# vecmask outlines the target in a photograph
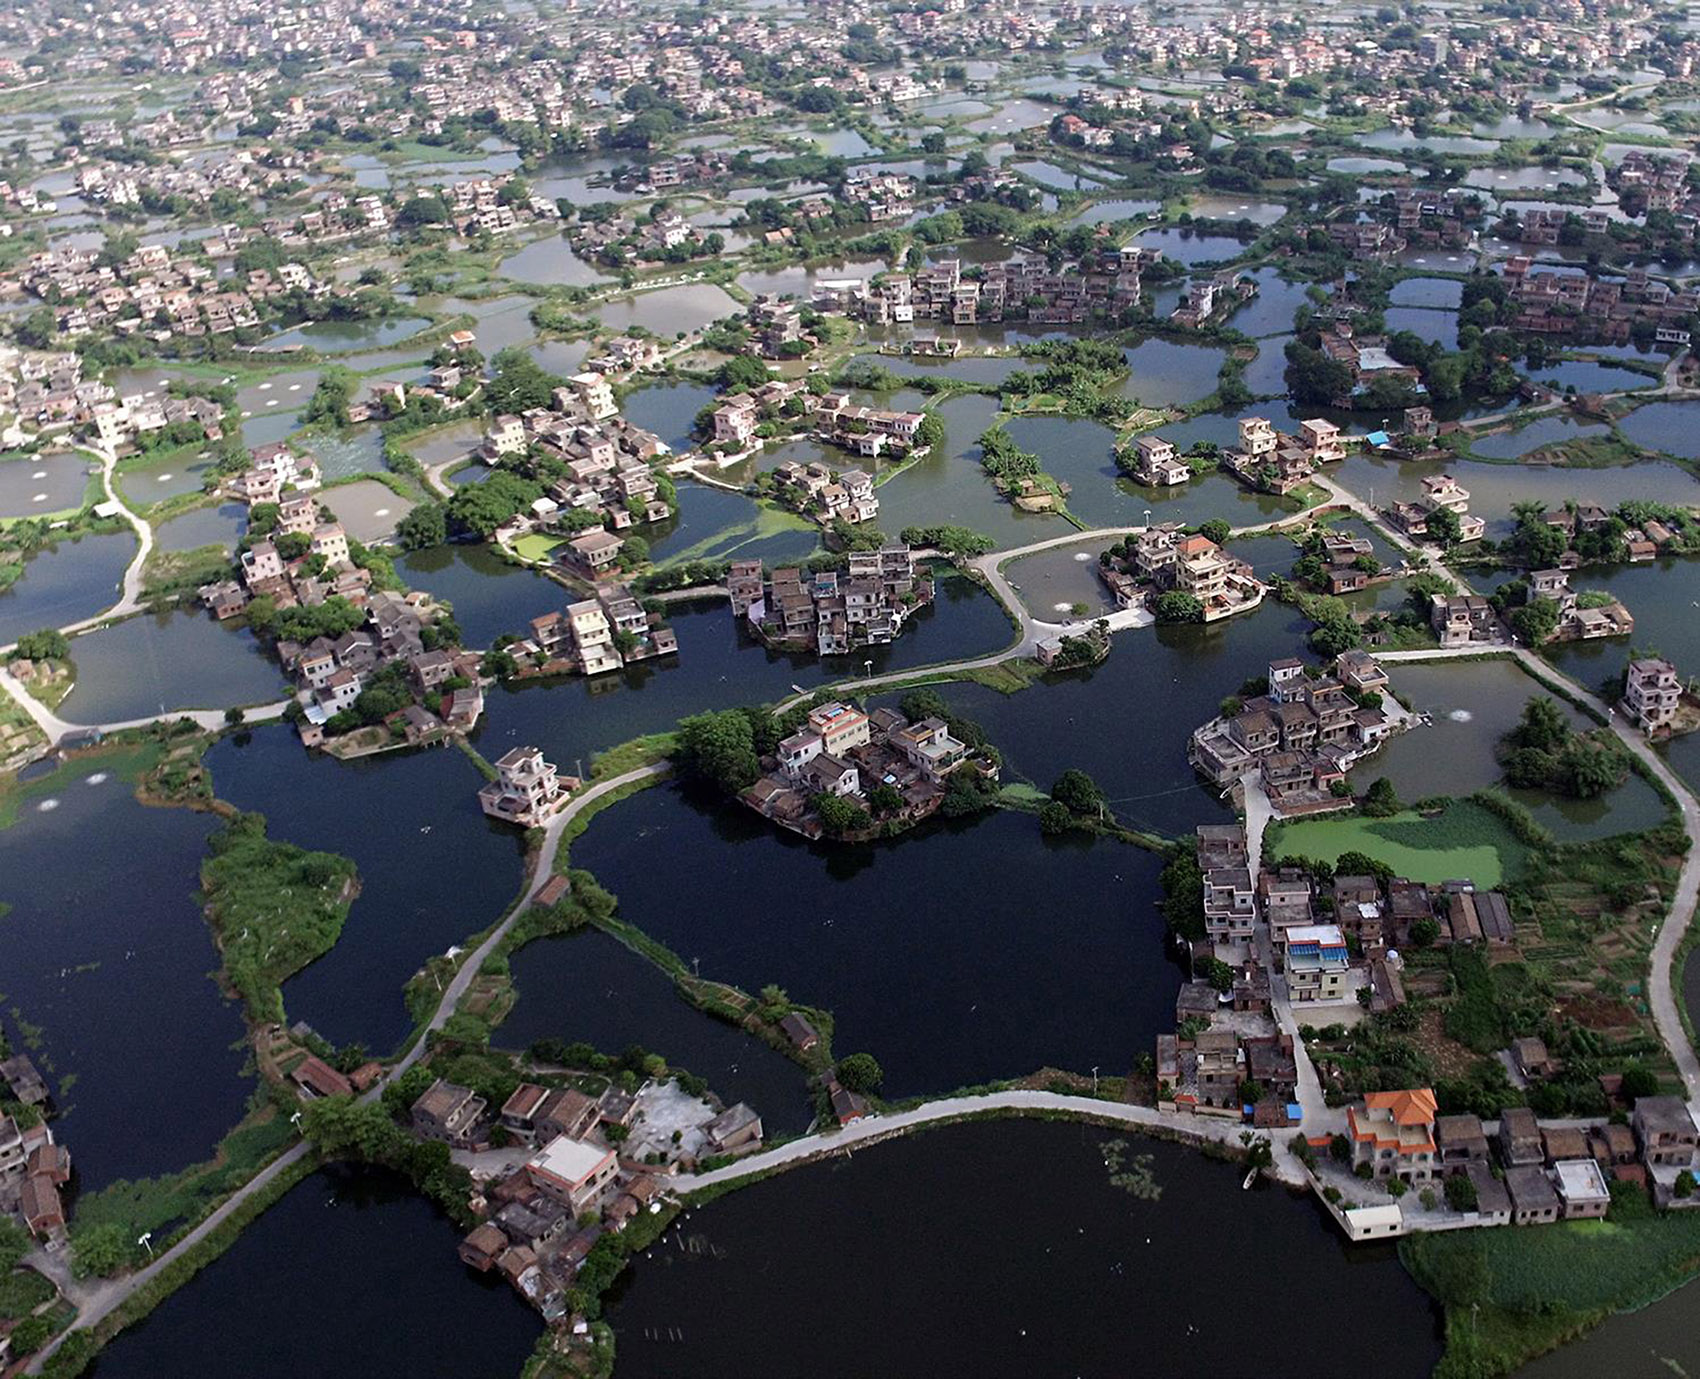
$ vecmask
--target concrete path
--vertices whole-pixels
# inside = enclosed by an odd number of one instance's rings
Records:
[[[947,1098],[894,1114],[871,1116],[840,1129],[817,1133],[742,1159],[722,1168],[673,1180],[679,1193],[736,1182],[754,1175],[793,1167],[824,1156],[844,1153],[931,1123],[979,1113],[996,1112],[1053,1111],[1161,1131],[1198,1142],[1213,1142],[1239,1148],[1245,1127],[1238,1121],[1197,1115],[1162,1113],[1151,1107],[1033,1090],[1012,1090],[985,1095]],[[1268,1132],[1274,1153],[1273,1177],[1301,1187],[1307,1180],[1286,1144],[1292,1132]]]

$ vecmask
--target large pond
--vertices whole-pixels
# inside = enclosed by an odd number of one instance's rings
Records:
[[[70,653],[77,670],[75,686],[57,712],[68,721],[85,724],[117,723],[188,709],[220,709],[273,702],[283,696],[283,675],[246,627],[221,625],[197,609],[155,615],[146,613],[74,639]]]
[[[233,550],[246,526],[247,508],[243,503],[227,503],[207,504],[158,525],[155,529],[156,544],[162,551],[187,551],[214,544]]]
[[[1206,263],[1226,262],[1239,258],[1248,247],[1237,238],[1176,226],[1144,231],[1135,240],[1139,248],[1161,251],[1166,257],[1188,266]]]
[[[623,415],[632,423],[655,434],[676,454],[693,448],[693,429],[696,416],[703,408],[712,404],[717,396],[714,388],[701,384],[679,382],[644,387],[628,395],[622,405]]]
[[[0,462],[0,518],[33,517],[76,510],[82,505],[92,463],[88,457],[80,454],[57,454],[48,456],[34,455]]]
[[[8,645],[24,633],[51,627],[61,627],[101,613],[119,598],[123,575],[136,550],[135,538],[127,532],[60,540],[55,546],[37,551],[23,561],[23,574],[0,594],[0,646]]]
[[[882,1063],[889,1096],[935,1093],[1049,1067],[1124,1069],[1170,1020],[1180,973],[1164,956],[1156,879],[1163,861],[1155,853],[1082,835],[1046,840],[1030,816],[1001,812],[973,820],[934,824],[896,842],[849,847],[809,845],[738,804],[700,802],[674,787],[652,788],[604,813],[573,847],[573,859],[619,897],[621,915],[711,976],[753,991],[775,982],[795,998],[833,1011],[837,1053],[867,1050]],[[693,877],[691,905],[678,904],[679,877]]]
[[[116,474],[116,484],[121,494],[132,506],[144,508],[173,497],[200,491],[212,467],[210,451],[188,453],[169,451],[155,457],[126,461]],[[244,427],[244,442],[253,446],[264,442],[250,439]]]
[[[544,237],[502,260],[497,271],[512,281],[555,286],[589,286],[605,280],[605,275],[573,252],[564,235]]]
[[[1177,343],[1165,339],[1151,338],[1124,352],[1131,373],[1118,390],[1122,396],[1136,399],[1146,407],[1159,408],[1198,400],[1211,394],[1217,386],[1217,377],[1226,352],[1216,347]]]
[[[815,524],[775,509],[762,507],[746,494],[713,485],[680,480],[676,485],[677,502],[675,514],[665,522],[653,524],[643,532],[653,561],[661,565],[700,559],[760,558],[770,562],[800,561],[819,548],[820,530]],[[894,536],[901,528],[894,521],[889,529]],[[881,522],[890,521],[882,509]]]
[[[368,543],[378,542],[387,539],[400,521],[415,505],[411,500],[400,497],[383,483],[375,479],[363,479],[322,489],[317,495],[321,506],[329,509],[353,539]]]
[[[1619,428],[1625,437],[1633,443],[1687,459],[1700,458],[1700,439],[1696,436],[1700,425],[1700,402],[1655,402],[1639,408],[1619,421]],[[1689,500],[1700,499],[1700,486]],[[1640,375],[1641,383],[1651,382]]]
[[[1671,660],[1685,678],[1700,674],[1700,620],[1695,615],[1700,596],[1700,558],[1668,558],[1649,563],[1585,569],[1572,576],[1572,586],[1578,589],[1601,589],[1619,598],[1636,618],[1632,637],[1552,646],[1545,653],[1549,660],[1590,688],[1598,687],[1618,680],[1626,666],[1632,648],[1643,653],[1655,652]]]
[[[1398,736],[1354,771],[1354,782],[1361,790],[1380,775],[1389,778],[1402,799],[1410,801],[1441,794],[1459,796],[1500,784],[1501,774],[1494,754],[1503,736],[1515,726],[1528,699],[1551,696],[1511,661],[1393,665],[1389,668],[1394,688],[1418,711],[1432,714],[1432,723]],[[1649,827],[1663,819],[1666,809],[1654,788],[1633,773],[1623,785],[1596,801],[1567,800],[1542,791],[1506,790],[1560,840],[1595,838]],[[1574,726],[1585,731],[1595,725],[1561,700],[1555,700]]]
[[[974,684],[951,684],[945,692],[954,708],[979,722],[1004,755],[1006,779],[1027,779],[1046,790],[1063,770],[1076,766],[1089,771],[1105,793],[1115,814],[1130,825],[1170,836],[1186,835],[1199,823],[1230,821],[1233,811],[1196,777],[1186,758],[1188,737],[1248,678],[1266,674],[1270,660],[1304,654],[1308,624],[1291,609],[1270,600],[1255,611],[1208,626],[1158,627],[1116,634],[1109,658],[1097,668],[1048,677],[1040,687],[1008,695]]]
[[[522,1048],[543,1037],[585,1042],[612,1055],[637,1044],[704,1079],[725,1104],[746,1101],[762,1116],[767,1137],[804,1133],[814,1116],[803,1070],[783,1054],[733,1026],[696,1009],[681,996],[668,975],[606,933],[588,930],[534,941],[513,956],[510,967],[519,999],[494,1038],[500,1047]]]
[[[494,922],[520,889],[523,840],[519,830],[487,820],[476,803],[482,779],[470,760],[452,747],[387,754],[346,763],[302,749],[292,729],[274,724],[219,741],[205,757],[219,799],[266,815],[272,839],[349,855],[359,868],[360,890],[335,948],[283,986],[290,1020],[303,1019],[334,1043],[360,1042],[376,1053],[388,1053],[406,1036],[411,1025],[401,996],[404,984],[425,960]]]
[[[487,545],[451,544],[411,552],[396,559],[398,576],[411,588],[421,589],[452,605],[454,618],[462,633],[463,645],[480,649],[489,648],[502,633],[525,634],[532,618],[563,610],[574,599],[570,592],[532,569],[510,564]]]
[[[324,353],[343,353],[388,347],[417,334],[431,323],[426,319],[418,317],[392,317],[362,321],[319,321],[271,336],[265,343],[270,350],[300,346]]]
[[[47,1076],[62,1114],[55,1131],[72,1150],[81,1186],[93,1190],[113,1181],[169,1173],[209,1157],[221,1136],[241,1118],[250,1085],[243,1079],[243,1022],[237,1005],[222,996],[212,975],[220,960],[195,897],[206,842],[218,821],[209,814],[142,806],[130,787],[96,758],[77,761],[23,794],[16,822],[0,831],[0,908],[4,913],[6,1025],[15,1042],[22,1033],[18,1017],[41,1032],[31,1052]],[[160,1115],[160,1088],[171,1086],[171,1115]]]
[[[594,308],[594,313],[608,330],[626,333],[638,326],[665,339],[699,330],[713,322],[740,313],[741,305],[715,283],[693,283],[602,302]]]
[[[455,1226],[397,1174],[335,1164],[305,1180],[242,1232],[227,1252],[102,1351],[92,1373],[103,1379],[142,1379],[215,1370],[208,1348],[239,1355],[245,1379],[290,1379],[325,1373],[405,1374],[425,1379],[518,1375],[541,1329],[537,1316],[495,1271],[480,1276],[458,1261]]]
[[[876,675],[997,652],[1015,637],[1001,606],[978,586],[960,578],[941,579],[934,607],[917,613],[895,642],[837,658],[771,651],[748,635],[722,599],[671,605],[666,614],[679,639],[679,654],[636,664],[612,675],[529,682],[487,695],[485,721],[476,735],[482,753],[493,760],[513,745],[536,744],[565,769],[572,770],[575,761],[640,735],[668,729],[682,717],[705,710],[782,699],[797,685],[810,688],[871,674]]]
[[[681,1220],[629,1271],[611,1307],[623,1375],[730,1374],[745,1366],[757,1335],[765,1370],[825,1377],[896,1374],[1219,1376],[1286,1368],[1248,1361],[1248,1336],[1275,1334],[1322,1296],[1375,1298],[1376,1370],[1392,1379],[1425,1377],[1441,1354],[1434,1310],[1387,1245],[1347,1245],[1318,1209],[1279,1190],[1240,1191],[1239,1168],[1208,1160],[1186,1148],[1095,1125],[1014,1120],[953,1125],[818,1163],[732,1194]],[[1161,1197],[1151,1200],[1112,1185],[1104,1145],[1118,1138],[1149,1161]],[[1199,1284],[1229,1262],[1260,1282],[1236,1304],[1237,1326],[1223,1325],[1220,1296]],[[1293,1365],[1320,1377],[1360,1373],[1362,1358],[1320,1347]],[[892,1287],[892,1260],[902,1259],[903,1286]]]

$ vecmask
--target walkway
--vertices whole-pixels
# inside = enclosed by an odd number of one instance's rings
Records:
[[[219,731],[227,726],[225,709],[188,709],[136,719],[92,724],[79,723],[63,719],[29,693],[26,687],[4,666],[0,666],[0,689],[4,689],[47,736],[55,744],[68,734],[83,733],[93,729],[103,734],[144,727],[157,722],[175,722],[184,718],[192,719],[202,730]],[[244,722],[264,722],[280,718],[291,701],[283,700],[243,710]]]
[[[821,1157],[849,1151],[928,1124],[988,1112],[1057,1112],[1157,1130],[1196,1142],[1213,1142],[1239,1148],[1245,1127],[1240,1121],[1159,1112],[1153,1107],[1033,1090],[1011,1090],[980,1096],[960,1096],[929,1102],[910,1110],[865,1118],[840,1129],[816,1133],[705,1173],[681,1175],[672,1184],[682,1194],[796,1166]],[[1270,1135],[1274,1156],[1273,1177],[1297,1187],[1308,1181],[1286,1143],[1290,1136],[1278,1131]]]
[[[61,1288],[78,1309],[73,1326],[60,1333],[31,1358],[24,1372],[37,1375],[73,1329],[86,1330],[95,1327],[223,1224],[248,1199],[314,1151],[303,1141],[292,1146],[253,1177],[179,1241],[137,1272],[110,1279],[95,1279]]]
[[[669,763],[663,762],[640,767],[589,786],[571,797],[567,805],[545,827],[526,890],[488,937],[462,961],[454,976],[444,988],[436,1009],[408,1052],[365,1094],[364,1101],[374,1099],[386,1084],[400,1077],[426,1054],[430,1034],[442,1029],[488,958],[554,873],[554,862],[567,826],[586,808],[611,793],[632,784],[662,776],[670,770]]]

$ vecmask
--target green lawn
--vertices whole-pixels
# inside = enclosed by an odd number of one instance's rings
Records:
[[[562,544],[560,539],[539,533],[530,533],[513,541],[513,549],[522,558],[529,561],[540,562],[546,561],[553,550]]]
[[[1496,815],[1468,801],[1455,801],[1440,815],[1430,818],[1408,811],[1382,820],[1353,816],[1318,818],[1279,826],[1274,845],[1275,855],[1295,855],[1332,862],[1347,851],[1359,851],[1390,866],[1397,875],[1430,884],[1452,879],[1468,879],[1490,888],[1520,870],[1525,850]]]

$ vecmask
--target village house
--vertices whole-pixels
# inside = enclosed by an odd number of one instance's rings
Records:
[[[539,748],[517,747],[509,750],[495,764],[497,779],[486,784],[478,792],[480,806],[488,816],[528,828],[541,826],[567,803],[570,791],[579,783],[574,779],[561,780],[555,764],[545,761]]]
[[[1291,928],[1285,932],[1283,953],[1291,1000],[1302,1003],[1338,1001],[1345,997],[1345,977],[1351,966],[1350,954],[1344,934],[1338,926],[1325,924]]]
[[[821,655],[846,655],[862,646],[885,644],[895,639],[913,612],[933,601],[934,585],[930,573],[920,570],[907,544],[892,544],[875,551],[852,551],[847,554],[845,570],[819,570],[808,575],[793,566],[766,573],[761,561],[733,561],[726,581],[734,615],[743,617],[753,634],[769,645],[813,647]]]
[[[439,1079],[414,1102],[411,1111],[412,1128],[419,1136],[449,1144],[452,1148],[471,1149],[477,1144],[480,1128],[479,1123],[487,1103],[471,1089]]]
[[[1658,658],[1639,658],[1630,662],[1627,669],[1621,705],[1630,718],[1651,737],[1667,733],[1676,716],[1682,693],[1682,686],[1675,667],[1668,661]]]
[[[1420,1183],[1436,1177],[1435,1124],[1437,1103],[1432,1089],[1422,1089],[1369,1093],[1361,1106],[1351,1106],[1347,1113],[1348,1135],[1352,1143],[1354,1165],[1369,1164],[1375,1178],[1397,1177],[1407,1182]]]
[[[535,1186],[575,1214],[581,1213],[594,1204],[615,1177],[618,1169],[617,1157],[612,1149],[558,1134],[526,1161],[525,1172]]]

